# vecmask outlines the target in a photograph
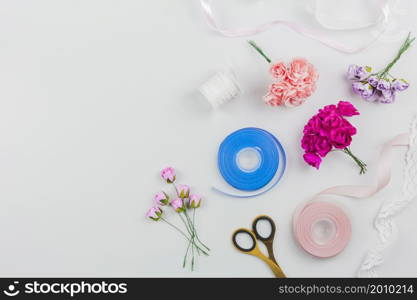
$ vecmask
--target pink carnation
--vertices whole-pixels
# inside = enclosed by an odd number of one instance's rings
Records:
[[[290,64],[288,72],[288,78],[290,82],[294,85],[298,85],[311,84],[315,82],[318,78],[318,74],[313,65],[303,58],[295,58]]]
[[[284,62],[277,62],[270,67],[270,72],[274,78],[275,78],[279,81],[283,80],[286,78],[287,74],[287,67]]]
[[[294,59],[288,68],[283,62],[277,62],[271,66],[270,71],[275,81],[274,83],[269,86],[268,92],[264,97],[264,101],[271,106],[282,106],[293,107],[298,106],[305,102],[305,100],[313,94],[316,88],[316,82],[318,75],[314,67],[306,59]]]

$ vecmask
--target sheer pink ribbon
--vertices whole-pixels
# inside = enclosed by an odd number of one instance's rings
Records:
[[[320,198],[326,195],[330,195],[343,196],[361,199],[370,197],[377,193],[389,184],[391,176],[392,157],[394,147],[401,146],[409,146],[409,134],[401,134],[392,139],[384,145],[379,155],[377,162],[377,179],[375,185],[353,185],[335,186],[324,190],[317,194],[305,204],[298,206],[293,217],[293,230],[295,238],[303,249],[313,255],[319,257],[328,257],[336,255],[342,251],[349,242],[351,234],[351,227],[349,219],[341,209],[327,201],[320,201]],[[330,244],[318,245],[314,242],[311,233],[311,227],[315,221],[324,216],[331,219],[338,229],[337,236]]]
[[[372,185],[353,185],[335,186],[324,190],[317,194],[313,199],[313,200],[323,195],[331,195],[344,196],[361,199],[370,197],[377,193],[385,187],[390,183],[391,176],[392,158],[393,148],[397,146],[409,146],[409,134],[405,133],[397,136],[385,144],[380,152],[379,157],[377,161],[377,177],[376,184]]]
[[[362,51],[378,40],[385,30],[386,29],[390,12],[388,0],[380,1],[379,6],[383,16],[382,21],[383,27],[376,37],[363,46],[355,48],[344,45],[327,37],[327,36],[300,24],[284,20],[273,20],[257,26],[253,28],[246,28],[233,30],[223,29],[219,26],[212,8],[212,0],[199,0],[203,11],[208,22],[214,30],[227,37],[242,37],[254,35],[268,30],[272,27],[279,24],[286,26],[291,29],[300,34],[313,39],[329,47],[344,53],[348,53],[350,54]]]

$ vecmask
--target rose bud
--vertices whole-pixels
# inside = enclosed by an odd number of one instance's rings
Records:
[[[165,167],[161,172],[161,177],[169,183],[173,183],[174,182],[176,178],[175,174],[175,170],[171,167]]]
[[[154,197],[154,199],[157,205],[159,205],[163,206],[168,204],[169,202],[169,196],[164,192],[158,192]]]
[[[199,208],[201,204],[202,197],[200,195],[194,194],[190,196],[189,200],[189,204],[190,208]]]
[[[189,197],[190,189],[188,185],[180,184],[179,184],[176,186],[177,192],[180,198],[184,199]]]
[[[395,91],[403,91],[409,87],[409,83],[405,80],[404,79],[401,79],[393,81],[392,85],[392,89]]]
[[[175,198],[177,199],[172,200],[170,204],[176,212],[180,213],[181,212],[185,211],[185,207],[183,199],[179,198]]]
[[[150,208],[146,214],[146,218],[147,217],[155,221],[159,221],[161,218],[163,212],[158,206],[154,206]]]

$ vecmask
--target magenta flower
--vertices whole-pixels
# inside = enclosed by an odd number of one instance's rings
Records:
[[[165,167],[161,172],[161,177],[168,183],[172,183],[174,182],[176,177],[175,170],[171,167]]]
[[[341,116],[350,117],[355,115],[359,115],[359,113],[357,110],[350,102],[346,101],[339,101],[337,108],[338,111]]]
[[[173,200],[172,200],[170,204],[176,212],[180,213],[184,211],[185,211],[186,208],[184,202],[182,198],[177,198]]]
[[[169,202],[169,196],[164,192],[159,192],[154,196],[154,200],[158,206],[159,205],[164,206],[168,204]]]
[[[361,170],[360,175],[366,172],[366,164],[353,155],[349,148],[352,141],[352,136],[356,134],[357,132],[356,128],[348,121],[344,118],[360,114],[357,110],[350,102],[345,101],[341,101],[336,105],[328,105],[319,110],[317,114],[311,118],[305,126],[303,132],[304,134],[301,141],[301,146],[305,152],[303,156],[306,163],[318,169],[322,162],[322,158],[326,157],[327,155],[333,148],[341,150],[352,158],[359,166]]]
[[[199,208],[201,204],[202,198],[200,195],[194,194],[190,196],[189,200],[189,204],[190,208]]]
[[[146,214],[146,218],[147,217],[155,221],[159,221],[161,218],[163,212],[160,207],[156,206],[154,206],[150,208]]]
[[[330,140],[332,144],[335,148],[342,149],[349,147],[352,141],[352,137],[349,133],[345,128],[336,128],[338,129],[331,130],[330,133]]]
[[[319,137],[315,145],[315,150],[318,155],[322,157],[324,157],[331,151],[332,147],[332,145],[330,141],[327,137]]]
[[[178,184],[176,187],[177,193],[180,198],[185,199],[183,198],[188,198],[189,196],[190,191],[190,187],[188,185],[182,184]]]

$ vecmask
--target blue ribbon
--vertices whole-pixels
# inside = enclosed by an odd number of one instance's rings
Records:
[[[215,188],[214,189],[226,195],[235,197],[244,198],[258,196],[272,189],[280,180],[284,173],[286,165],[286,157],[284,149],[278,139],[266,130],[251,127],[238,130],[227,136],[220,146],[218,154],[218,168],[225,181],[236,189],[248,192],[258,190],[273,182],[267,189],[255,194],[239,195],[230,194],[219,190]],[[257,152],[260,161],[257,167],[252,170],[247,170],[240,166],[237,159],[239,152],[248,148]]]

